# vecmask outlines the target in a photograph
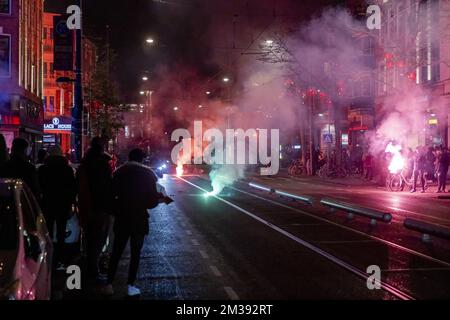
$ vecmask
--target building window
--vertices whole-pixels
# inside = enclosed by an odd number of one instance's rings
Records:
[[[54,39],[54,32],[53,34],[54,31],[53,30],[55,29],[51,28],[50,29],[50,39]]]
[[[44,112],[47,112],[47,98],[45,95],[43,98],[43,106]]]
[[[47,28],[44,27],[43,30],[43,39],[46,40],[47,38]]]
[[[54,78],[54,70],[53,63],[50,63],[50,71],[49,69],[50,74],[50,78]]]
[[[10,14],[11,12],[10,8],[11,2],[10,0],[0,0],[0,14]]]
[[[0,34],[0,77],[10,77],[11,71],[11,36],[9,35]]]
[[[47,62],[44,62],[43,64],[43,68],[44,78],[47,78],[48,76],[48,66]]]

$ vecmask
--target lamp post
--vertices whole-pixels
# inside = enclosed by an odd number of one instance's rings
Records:
[[[72,112],[72,149],[74,149],[74,157],[73,161],[76,163],[80,162],[82,158],[82,128],[83,106],[82,78],[82,27],[75,30],[76,39],[75,68],[74,98],[74,106]],[[82,11],[82,0],[78,0],[78,4]]]

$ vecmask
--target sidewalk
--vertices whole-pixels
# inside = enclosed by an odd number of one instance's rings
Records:
[[[370,186],[375,187],[380,187],[381,185],[375,181],[368,181],[360,177],[350,176],[352,177],[338,178],[328,178],[324,179],[317,176],[291,176],[287,173],[287,169],[280,169],[279,173],[274,176],[264,176],[272,179],[277,179],[281,178],[283,180],[289,179],[295,181],[304,182],[302,183],[321,184],[345,186],[349,187],[351,186],[362,187],[366,187]]]

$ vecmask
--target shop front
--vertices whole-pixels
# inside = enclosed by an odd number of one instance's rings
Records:
[[[63,153],[70,153],[71,139],[72,123],[72,119],[68,117],[61,117],[54,117],[49,119],[45,119],[44,124],[44,135],[43,140],[44,148],[48,149],[53,146],[57,145],[60,146]]]

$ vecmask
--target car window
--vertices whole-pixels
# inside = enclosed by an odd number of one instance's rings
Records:
[[[21,191],[20,196],[21,205],[22,209],[24,223],[24,227],[27,232],[34,232],[37,230],[36,225],[36,216],[34,211],[31,206],[27,196],[24,191]]]
[[[0,197],[0,250],[15,250],[18,245],[18,225],[17,214],[15,208],[14,201],[12,197]]]

